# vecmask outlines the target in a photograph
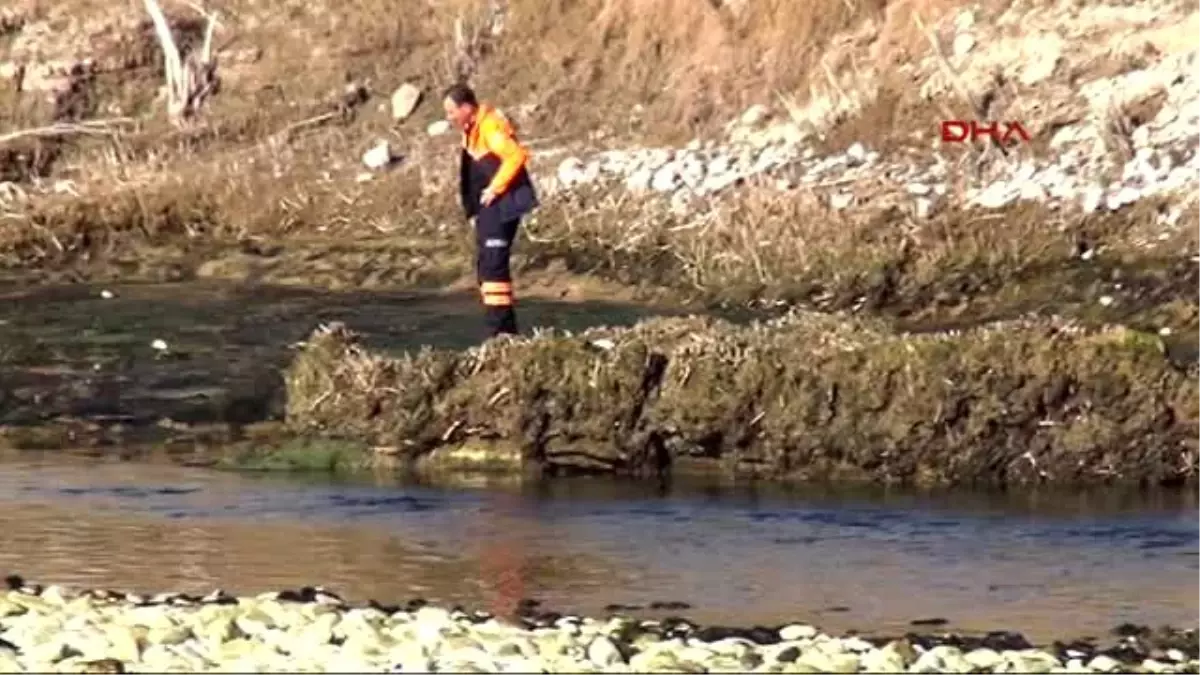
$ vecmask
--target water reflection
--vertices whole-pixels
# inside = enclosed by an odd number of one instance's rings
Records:
[[[694,606],[683,614],[705,622],[768,624],[803,618],[833,629],[905,630],[913,617],[944,616],[958,629],[1019,629],[1038,636],[1103,632],[1119,621],[1191,624],[1197,615],[1197,526],[1194,495],[1124,496],[1043,495],[1034,501],[994,495],[809,492],[802,494],[780,487],[751,490],[673,488],[665,493],[651,485],[592,480],[450,489],[432,484],[375,485],[316,478],[249,477],[173,467],[103,462],[65,465],[60,462],[9,463],[0,469],[0,567],[38,580],[148,590],[175,588],[203,592],[217,586],[241,592],[324,583],[355,598],[397,602],[417,596],[510,614],[522,598],[534,597],[555,609],[601,614],[608,604],[643,605],[656,601],[685,601]]]

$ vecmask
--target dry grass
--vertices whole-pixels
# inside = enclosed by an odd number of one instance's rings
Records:
[[[511,0],[500,18],[491,0],[449,0],[398,13],[383,0],[352,0],[338,5],[294,2],[266,11],[242,0],[210,4],[223,17],[215,36],[221,67],[221,90],[206,115],[216,137],[237,144],[257,140],[340,100],[346,82],[355,81],[384,96],[401,81],[413,80],[436,90],[461,74],[469,74],[485,95],[513,108],[529,105],[528,123],[540,135],[571,134],[608,126],[611,131],[686,137],[726,122],[730,113],[753,102],[774,103],[781,93],[801,101],[826,92],[831,82],[843,92],[851,84],[830,81],[831,72],[871,70],[902,45],[913,45],[909,0],[825,0],[798,13],[786,0],[762,0],[733,13],[704,0],[585,0],[581,2]],[[26,95],[16,120],[25,125],[94,116],[106,109],[123,109],[125,114],[162,113],[166,103],[154,100],[164,76],[164,59],[147,18],[135,11],[125,22],[137,28],[101,51],[100,60],[114,67],[81,81],[79,88],[49,111]],[[190,9],[168,15],[185,55],[204,39],[205,22]],[[63,2],[53,11],[82,21],[98,19],[99,8],[80,2]],[[929,16],[941,17],[953,3],[924,0],[918,7]],[[427,105],[417,122],[437,114]],[[246,59],[247,50],[256,50],[260,58]]]
[[[264,10],[245,0],[229,0],[211,5],[223,18],[215,36],[223,84],[189,130],[174,129],[156,92],[165,71],[149,21],[134,11],[131,32],[100,52],[110,69],[85,78],[59,102],[0,89],[0,104],[21,127],[87,123],[98,118],[131,117],[137,122],[118,135],[26,137],[0,144],[0,179],[16,180],[22,191],[61,180],[61,191],[23,203],[0,192],[0,258],[7,269],[52,268],[87,261],[196,257],[199,261],[222,250],[317,249],[315,264],[338,266],[340,253],[355,247],[403,268],[405,257],[448,260],[440,269],[470,271],[469,243],[455,199],[452,138],[426,139],[422,128],[440,112],[427,102],[410,121],[395,124],[381,107],[394,86],[407,79],[434,90],[460,74],[469,74],[485,95],[512,109],[530,141],[578,136],[598,129],[662,139],[693,137],[750,103],[786,99],[795,115],[814,115],[813,101],[834,101],[825,113],[838,120],[825,142],[835,146],[855,139],[904,141],[901,131],[942,115],[941,108],[918,100],[910,83],[896,78],[895,67],[931,50],[931,31],[961,6],[956,0],[823,0],[800,11],[784,0],[749,2],[739,12],[700,0],[510,0],[501,16],[487,0],[449,0],[398,13],[384,0],[353,0],[337,5],[296,1]],[[947,304],[1020,282],[1017,276],[1068,264],[1079,238],[1151,259],[1160,251],[1196,248],[1193,231],[1142,250],[1127,236],[1155,218],[1147,206],[1129,217],[1068,218],[1039,207],[1017,207],[998,214],[956,212],[918,221],[901,209],[876,209],[873,216],[831,211],[817,194],[749,189],[685,221],[655,206],[616,196],[566,195],[547,198],[523,248],[526,271],[565,259],[572,271],[603,274],[625,283],[670,285],[713,300],[797,299],[844,307]],[[401,169],[358,183],[358,156],[374,138],[390,138],[407,157]],[[168,16],[185,53],[202,42],[204,21],[187,8]],[[60,14],[96,18],[100,10],[80,0],[55,4]]]
[[[29,12],[28,21],[44,16],[76,26],[84,37],[115,21],[117,37],[91,38],[101,70],[78,78],[69,92],[48,103],[43,96],[0,91],[0,102],[18,129],[120,115],[142,119],[142,131],[119,143],[57,138],[0,144],[0,171],[9,181],[57,177],[119,185],[135,174],[236,165],[220,156],[279,141],[280,132],[315,117],[361,139],[397,132],[406,140],[437,115],[436,106],[424,105],[413,120],[397,127],[373,109],[402,81],[411,80],[435,91],[460,75],[468,74],[484,95],[513,110],[529,137],[574,137],[596,130],[673,140],[712,130],[750,102],[775,103],[782,95],[797,105],[835,93],[851,99],[849,125],[863,109],[897,111],[896,96],[910,87],[882,79],[887,106],[876,106],[876,74],[893,55],[921,45],[910,23],[916,9],[935,22],[956,5],[949,0],[825,0],[798,13],[786,0],[753,1],[737,12],[702,0],[510,0],[454,0],[427,4],[399,14],[383,0],[354,0],[338,4],[290,2],[267,10],[245,0],[208,3],[222,17],[215,36],[222,87],[209,102],[198,128],[182,134],[163,121],[166,105],[158,90],[165,76],[164,59],[148,17],[135,5],[114,13],[77,0]],[[185,58],[206,39],[204,18],[187,7],[168,7],[168,18]],[[874,120],[872,136],[886,139],[902,122]],[[347,98],[348,82],[373,94],[369,102]]]
[[[902,207],[836,211],[813,192],[795,191],[785,199],[772,189],[763,188],[709,204],[706,212],[685,218],[627,199],[555,201],[529,225],[529,238],[542,246],[541,256],[560,255],[579,272],[606,274],[626,283],[650,282],[688,288],[706,298],[741,302],[754,299],[808,302],[831,308],[897,309],[906,313],[923,307],[952,306],[980,297],[1038,289],[1026,302],[1051,306],[1073,293],[1083,294],[1074,300],[1085,301],[1111,267],[1081,268],[1076,258],[1080,242],[1104,250],[1106,259],[1121,268],[1131,286],[1138,277],[1154,278],[1163,291],[1185,298],[1194,295],[1195,270],[1177,256],[1178,251],[1198,248],[1195,228],[1179,228],[1169,239],[1156,238],[1162,203],[1146,202],[1120,214],[1068,215],[1039,204],[1023,203],[999,211],[949,210],[921,220]],[[1056,281],[1070,288],[1051,289]]]
[[[1017,322],[971,331],[919,336],[893,334],[876,322],[848,321],[825,315],[795,314],[772,323],[741,327],[699,318],[651,320],[629,329],[595,329],[581,336],[548,333],[526,340],[493,342],[468,352],[428,351],[391,360],[363,350],[340,324],[314,333],[287,373],[288,417],[293,427],[393,447],[389,455],[415,460],[445,448],[490,441],[540,467],[643,474],[698,462],[735,474],[929,483],[1141,482],[1145,484],[1175,483],[1195,479],[1195,368],[1183,373],[1166,360],[1158,337],[1122,329],[1091,331],[1060,321]]]

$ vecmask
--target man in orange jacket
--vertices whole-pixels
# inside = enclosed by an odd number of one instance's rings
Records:
[[[527,167],[528,152],[517,139],[514,127],[496,108],[479,102],[471,88],[457,83],[446,90],[443,103],[447,119],[462,132],[460,176],[460,194],[467,216],[474,219],[477,245],[476,269],[489,336],[517,333],[510,263],[511,249],[521,219],[539,204]]]

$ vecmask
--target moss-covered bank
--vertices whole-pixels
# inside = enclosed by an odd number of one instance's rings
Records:
[[[805,313],[769,323],[741,326],[703,318],[649,320],[629,329],[597,329],[580,335],[542,334],[525,340],[501,340],[464,352],[427,350],[395,357],[369,353],[339,324],[316,331],[287,371],[288,421],[296,430],[366,440],[390,462],[440,463],[460,461],[555,471],[577,469],[636,474],[707,467],[737,474],[806,479],[845,479],[928,484],[996,484],[1126,482],[1165,484],[1193,481],[1196,471],[1198,389],[1195,366],[1171,363],[1157,337],[1123,328],[1088,330],[1063,322],[1006,322],[967,331],[923,335],[897,334],[880,324]]]

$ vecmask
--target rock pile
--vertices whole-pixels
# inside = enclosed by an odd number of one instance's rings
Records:
[[[236,599],[219,591],[200,598],[170,592],[148,597],[103,591],[74,592],[55,587],[20,587],[0,596],[0,672],[513,672],[627,673],[632,672],[878,673],[997,672],[1196,672],[1195,633],[1171,633],[1169,643],[1155,648],[1136,635],[1105,651],[1083,642],[1037,650],[1018,634],[998,632],[978,640],[951,636],[869,640],[858,637],[834,637],[805,624],[744,630],[694,626],[683,620],[641,621],[620,617],[605,620],[548,614],[526,616],[517,624],[498,620],[485,613],[441,609],[416,600],[398,608],[373,603],[356,608],[319,587]]]
[[[725,141],[693,142],[684,148],[642,148],[606,151],[587,157],[569,157],[558,164],[551,189],[615,183],[632,192],[667,194],[679,208],[694,197],[709,196],[753,178],[785,190],[801,187],[824,192],[832,209],[907,200],[916,215],[927,216],[952,199],[964,206],[998,208],[1022,200],[1035,200],[1066,208],[1117,210],[1150,196],[1196,191],[1200,162],[1196,150],[1200,120],[1200,87],[1196,81],[1197,47],[1195,38],[1182,49],[1155,33],[1144,38],[1147,45],[1162,44],[1176,50],[1112,77],[1094,77],[1077,86],[1064,86],[1053,76],[1071,70],[1086,72],[1098,59],[1114,57],[1095,53],[1095,34],[1085,39],[1064,28],[1033,32],[1018,39],[1004,37],[1003,28],[1013,17],[1005,15],[988,25],[966,11],[955,19],[948,49],[964,81],[993,81],[1000,55],[1021,66],[1012,86],[1025,88],[1006,111],[989,110],[989,118],[1018,119],[1048,149],[1010,148],[1006,154],[981,142],[964,156],[942,143],[938,126],[913,131],[919,145],[900,156],[884,157],[861,142],[840,153],[819,157],[809,142],[824,131],[809,108],[824,108],[818,99],[805,108],[789,110],[788,120],[772,122],[769,110],[756,105],[731,124]],[[911,75],[927,99],[956,94],[940,64],[913,65]],[[1000,96],[992,90],[966,93],[984,100]],[[1067,50],[1067,38],[1079,41],[1081,53]],[[1196,14],[1176,20],[1190,26]],[[1158,14],[1159,23],[1171,20]]]

